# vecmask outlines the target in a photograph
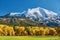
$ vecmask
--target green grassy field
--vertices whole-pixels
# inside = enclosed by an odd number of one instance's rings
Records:
[[[0,36],[0,40],[60,40],[60,38],[57,36]]]

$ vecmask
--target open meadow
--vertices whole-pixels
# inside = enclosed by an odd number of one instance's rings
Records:
[[[60,40],[60,38],[57,36],[0,36],[0,40]]]

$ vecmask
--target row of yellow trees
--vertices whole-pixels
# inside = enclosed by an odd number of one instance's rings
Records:
[[[22,26],[14,26],[14,27],[7,25],[0,25],[0,36],[29,36],[27,35],[32,36],[41,36],[39,35],[43,36],[47,36],[51,35],[55,36],[60,34],[59,32],[60,30],[57,29],[59,28],[47,27],[34,27],[30,26],[26,27]]]

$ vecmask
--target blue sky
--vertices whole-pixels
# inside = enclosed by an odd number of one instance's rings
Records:
[[[8,13],[13,12],[21,12],[25,10],[29,10],[27,9],[30,8],[42,7],[55,12],[59,14],[60,14],[60,0],[0,0],[0,16],[5,15]]]

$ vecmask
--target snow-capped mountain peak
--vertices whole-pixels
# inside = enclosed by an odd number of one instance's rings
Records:
[[[42,13],[41,15],[39,8],[34,8],[32,9],[28,9],[28,15],[32,16],[36,16],[35,15],[36,12],[38,16],[41,17],[42,17]]]
[[[22,15],[22,14],[26,16],[27,17],[35,17],[36,19],[36,17],[40,18],[40,17],[48,16],[49,18],[53,17],[58,16],[57,13],[54,12],[40,7],[35,8],[29,9],[27,11],[19,12],[10,13],[11,16]],[[41,12],[41,10],[42,10],[42,11]],[[44,15],[45,16],[43,16],[43,15]]]
[[[10,16],[13,16],[24,17],[34,21],[40,23],[45,23],[43,24],[52,23],[50,24],[55,23],[59,24],[60,22],[60,18],[57,13],[54,12],[40,7],[35,8],[29,9],[27,11],[19,12],[10,13]],[[58,20],[58,21],[57,22],[57,20]]]
[[[56,18],[58,15],[58,14],[52,11],[39,7],[36,8],[29,9],[26,11],[20,12],[10,13],[10,16],[15,16],[24,17],[28,17],[33,20],[37,19],[35,20],[40,20],[41,22],[42,18],[46,19],[46,18],[50,20],[51,18],[51,20],[55,20],[55,16]]]

